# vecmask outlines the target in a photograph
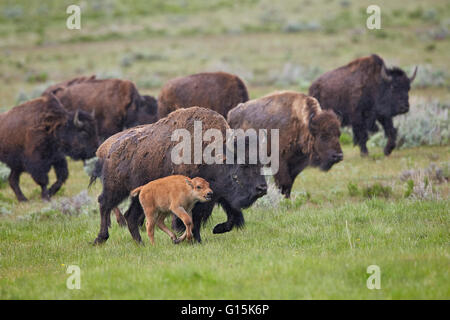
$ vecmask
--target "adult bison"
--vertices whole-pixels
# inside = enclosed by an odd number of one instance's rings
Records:
[[[10,110],[0,115],[0,161],[4,162],[11,170],[9,181],[10,185],[19,201],[27,201],[19,186],[19,178],[22,172],[30,173],[35,182],[40,185],[42,190],[41,195],[43,199],[48,199],[57,192],[68,177],[68,169],[65,154],[76,160],[94,157],[98,144],[95,121],[90,114],[83,111],[68,112],[53,94],[29,101]],[[49,182],[48,173],[53,165],[58,180],[47,190],[47,186]]]
[[[344,66],[325,73],[312,83],[309,89],[309,94],[318,100],[323,109],[331,109],[341,116],[343,126],[352,126],[354,144],[358,144],[362,155],[368,155],[366,144],[368,137],[368,133],[378,131],[377,121],[382,125],[388,141],[384,149],[385,155],[389,155],[396,146],[397,131],[393,125],[393,117],[409,111],[408,93],[417,71],[417,67],[410,78],[398,67],[387,68],[383,60],[376,54],[370,56],[357,59]]]
[[[333,165],[343,159],[343,154],[339,143],[340,129],[340,124],[338,119],[332,111],[323,111],[316,99],[297,92],[287,91],[282,91],[240,104],[228,113],[228,122],[232,128],[251,129],[279,129],[279,170],[274,176],[275,182],[285,197],[289,198],[294,180],[303,169],[309,165],[317,167],[325,171],[329,170]],[[269,151],[272,142],[267,144]],[[269,134],[268,138],[270,142],[271,137]]]
[[[118,79],[96,79],[95,76],[77,78],[49,87],[44,93],[53,93],[59,98],[64,106],[69,110],[75,110],[79,108],[87,112],[94,114],[97,124],[99,137],[103,140],[116,133],[121,131],[125,128],[129,128],[141,124],[154,123],[157,119],[157,104],[156,99],[150,96],[141,96],[136,87],[131,81]]]
[[[185,109],[180,109],[155,123],[126,130],[111,137],[100,146],[97,152],[98,161],[91,182],[97,177],[101,177],[103,188],[102,192],[98,199],[100,207],[101,222],[99,234],[95,240],[96,245],[104,242],[109,238],[108,229],[110,222],[110,212],[114,208],[129,195],[130,191],[153,180],[176,174],[184,175],[191,178],[200,177],[208,181],[214,193],[212,200],[207,203],[197,203],[193,210],[193,236],[200,243],[200,225],[209,218],[215,204],[220,204],[225,210],[228,218],[226,222],[218,225],[214,229],[215,234],[230,231],[234,226],[241,227],[244,223],[244,218],[241,210],[250,206],[260,197],[266,193],[267,187],[264,176],[260,174],[261,167],[257,165],[244,165],[220,163],[207,164],[203,161],[199,164],[182,162],[176,165],[172,158],[172,149],[179,144],[172,136],[176,129],[188,134],[195,139],[194,132],[197,138],[202,138],[208,129],[218,129],[224,138],[226,135],[226,130],[230,128],[225,119],[217,113],[208,109],[196,107]],[[141,242],[138,226],[143,214],[142,209],[137,200],[133,199],[130,206],[125,215],[130,233],[137,242]],[[195,146],[185,155],[195,157]],[[205,150],[208,144],[202,140],[200,150]],[[195,125],[201,122],[201,131],[194,131]],[[225,149],[226,142],[218,146]],[[195,142],[188,141],[189,146]]]
[[[211,109],[226,117],[228,112],[239,103],[245,102],[249,99],[246,86],[240,78],[232,74],[221,72],[214,72],[210,73],[201,73],[169,80],[162,88],[158,100],[158,110],[159,118],[163,118],[171,112],[180,108],[185,108],[197,106]]]

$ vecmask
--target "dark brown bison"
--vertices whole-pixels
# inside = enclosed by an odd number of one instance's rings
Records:
[[[43,199],[47,199],[56,193],[68,177],[68,169],[65,154],[76,160],[89,158],[94,156],[98,143],[95,121],[90,114],[83,111],[68,112],[54,95],[46,95],[15,107],[4,113],[0,114],[0,161],[4,162],[11,170],[9,182],[19,201],[27,201],[19,186],[19,178],[22,172],[28,172],[34,180],[42,189],[41,195]],[[53,165],[58,180],[47,190],[47,186],[49,182],[48,173]]]
[[[207,203],[197,203],[193,210],[193,234],[195,239],[200,242],[200,225],[209,218],[215,204],[220,204],[226,212],[228,218],[226,222],[218,225],[214,229],[215,234],[230,231],[234,226],[241,227],[244,223],[244,218],[241,210],[250,206],[260,197],[266,193],[267,187],[264,176],[260,174],[260,165],[244,165],[220,163],[208,164],[204,163],[198,164],[175,164],[172,160],[172,149],[179,144],[171,138],[175,130],[183,130],[194,138],[194,123],[202,123],[201,137],[209,129],[217,129],[226,138],[226,130],[230,128],[225,119],[217,113],[208,109],[197,107],[177,110],[154,124],[146,125],[126,130],[111,137],[102,144],[97,151],[98,162],[91,178],[91,184],[98,176],[102,179],[103,190],[98,199],[100,207],[101,222],[98,236],[94,243],[101,243],[109,239],[108,228],[110,224],[110,211],[127,197],[132,190],[151,181],[170,175],[178,174],[187,176],[191,178],[200,177],[208,181],[214,193],[211,201]],[[138,227],[143,217],[142,208],[134,198],[125,216],[130,233],[136,241],[141,242]],[[204,151],[207,144],[202,140],[200,149]],[[193,156],[195,147],[188,155]],[[226,147],[225,142],[219,148]]]
[[[344,66],[325,73],[312,83],[309,89],[309,94],[318,100],[323,109],[332,109],[339,115],[343,126],[351,126],[354,137],[354,144],[358,144],[363,156],[368,154],[366,143],[368,139],[368,133],[378,131],[377,120],[382,126],[388,141],[384,149],[385,155],[389,155],[396,146],[397,131],[393,125],[393,117],[409,111],[408,93],[412,82],[416,75],[417,67],[410,79],[404,71],[396,67],[390,68],[386,67],[383,60],[376,54],[370,56],[357,59]]]
[[[329,170],[333,165],[343,159],[343,154],[339,143],[340,129],[340,124],[338,119],[332,111],[323,111],[316,99],[297,92],[285,91],[273,93],[267,96],[240,104],[228,113],[228,122],[232,128],[251,129],[279,129],[279,170],[274,176],[275,182],[285,197],[290,197],[291,189],[296,176],[309,165],[317,167],[325,171]],[[268,134],[268,150],[273,145]]]
[[[229,111],[239,103],[245,102],[249,99],[246,86],[240,78],[234,75],[222,72],[215,72],[211,73],[201,73],[169,80],[162,88],[158,100],[158,110],[159,118],[163,118],[171,112],[180,108],[186,108],[196,106],[212,109],[225,117]]]
[[[96,79],[95,76],[77,78],[58,84],[52,86],[45,91],[44,94],[50,92],[57,96],[68,110],[75,110],[79,108],[87,112],[94,114],[97,124],[99,137],[103,140],[116,133],[121,131],[125,128],[129,128],[141,124],[154,123],[157,119],[157,104],[156,99],[150,96],[141,96],[136,87],[132,81],[116,79]]]

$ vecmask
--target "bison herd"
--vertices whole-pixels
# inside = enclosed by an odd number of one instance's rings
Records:
[[[279,167],[274,176],[275,183],[285,197],[289,198],[294,180],[299,173],[309,165],[327,171],[344,157],[339,141],[340,126],[351,126],[355,145],[359,146],[362,156],[367,155],[368,133],[378,131],[377,121],[382,125],[388,141],[383,152],[388,156],[396,146],[396,130],[393,125],[393,117],[409,111],[408,93],[417,71],[410,78],[398,67],[388,68],[380,57],[376,54],[357,59],[344,66],[325,73],[313,82],[309,89],[309,95],[291,91],[276,92],[250,101],[246,86],[239,77],[224,72],[202,73],[170,80],[163,86],[157,99],[139,93],[133,82],[117,79],[98,79],[94,76],[74,78],[47,88],[40,97],[17,106],[0,115],[0,160],[11,169],[9,183],[19,201],[27,201],[19,186],[20,173],[28,172],[41,189],[41,197],[47,200],[58,191],[69,176],[66,155],[76,160],[85,160],[96,155],[98,159],[91,177],[91,184],[99,177],[104,187],[98,199],[101,219],[100,230],[94,244],[104,243],[109,238],[110,215],[113,210],[119,223],[127,226],[134,240],[142,242],[139,229],[147,215],[147,229],[152,239],[154,224],[178,241],[160,218],[157,207],[154,215],[146,211],[143,196],[137,196],[140,187],[154,180],[165,180],[154,185],[167,191],[147,191],[150,203],[165,203],[173,214],[172,227],[178,231],[186,230],[188,239],[191,233],[196,241],[201,242],[200,228],[209,218],[215,205],[220,205],[226,212],[227,220],[215,226],[213,233],[223,233],[244,225],[243,210],[267,193],[266,179],[261,173],[262,163],[231,161],[222,164],[188,163],[175,164],[171,159],[171,152],[177,142],[170,138],[174,130],[181,129],[194,134],[196,121],[202,122],[202,134],[211,129],[217,130],[225,136],[229,129],[279,129]],[[202,178],[211,189],[207,201],[193,201],[196,187],[192,182],[195,177]],[[129,208],[123,215],[116,206],[131,195],[134,191]],[[180,204],[192,199],[186,211],[179,205],[171,207],[168,199],[175,197]],[[53,166],[58,180],[48,188],[48,173]],[[176,184],[162,178],[175,175],[179,177]],[[183,190],[184,198],[177,196],[170,190]],[[230,148],[228,141],[220,146],[224,151]]]

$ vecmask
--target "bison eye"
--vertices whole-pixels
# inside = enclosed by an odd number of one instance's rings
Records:
[[[200,189],[201,189],[201,186],[198,186],[195,188]]]

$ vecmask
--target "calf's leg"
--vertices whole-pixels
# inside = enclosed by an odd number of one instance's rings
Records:
[[[182,220],[184,224],[186,229],[182,236],[179,239],[175,240],[175,243],[178,243],[182,241],[186,238],[188,241],[192,240],[193,236],[192,232],[193,224],[192,219],[186,211],[181,207],[171,207],[170,209],[176,216]]]

